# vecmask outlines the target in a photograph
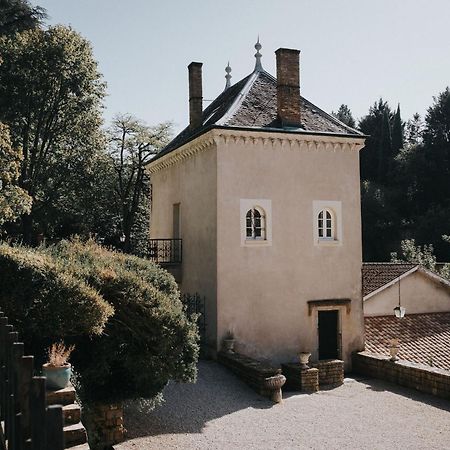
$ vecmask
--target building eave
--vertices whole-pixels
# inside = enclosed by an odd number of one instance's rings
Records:
[[[199,131],[191,136],[185,141],[178,146],[166,153],[162,152],[158,154],[150,161],[146,164],[149,166],[165,156],[173,153],[200,137],[214,129],[220,130],[239,131],[283,134],[294,135],[324,137],[333,137],[360,140],[365,140],[368,136],[362,134],[358,135],[343,133],[324,132],[296,129],[287,129],[264,127],[266,128],[254,127],[228,126],[213,124],[203,128]]]

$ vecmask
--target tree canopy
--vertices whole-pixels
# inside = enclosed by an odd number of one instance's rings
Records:
[[[101,116],[102,100],[105,94],[105,85],[98,70],[89,42],[69,27],[57,26],[46,30],[34,29],[0,39],[0,53],[4,61],[0,66],[0,119],[10,126],[13,142],[21,146],[23,153],[19,183],[34,199],[31,214],[22,216],[23,234],[25,242],[32,242],[33,223],[42,210],[41,222],[52,221],[45,204],[58,207],[65,203],[63,197],[72,195],[63,188],[69,186],[71,191],[80,184],[77,179],[81,174],[94,170],[93,158],[103,139],[101,129]]]
[[[28,0],[0,0],[0,36],[12,34],[37,27],[41,24],[42,20],[47,17],[45,9],[39,6],[33,7]]]
[[[6,125],[0,123],[0,165],[1,169],[0,174],[0,226],[6,222],[16,220],[22,214],[28,213],[31,209],[31,204],[32,200],[26,191],[17,186],[17,181],[19,176],[20,166],[22,159],[22,154],[20,150],[12,147],[9,130]]]

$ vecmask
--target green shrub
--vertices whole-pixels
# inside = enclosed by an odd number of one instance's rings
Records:
[[[177,286],[172,276],[152,262],[135,257],[107,250],[91,241],[84,243],[76,240],[61,242],[42,251],[56,259],[65,269],[97,290],[107,302],[114,306],[115,314],[108,322],[102,335],[80,341],[71,359],[79,375],[81,398],[85,401],[113,402],[136,398],[152,398],[159,394],[170,379],[181,381],[195,381],[198,352],[198,333],[195,321],[187,317],[180,300]]]
[[[96,290],[81,279],[74,276],[66,270],[52,258],[46,255],[25,247],[18,247],[14,248],[6,244],[0,244],[0,306],[21,334],[24,339],[81,336],[101,334],[108,319],[113,313],[113,308]]]

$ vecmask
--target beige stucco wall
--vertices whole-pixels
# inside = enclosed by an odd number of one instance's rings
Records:
[[[445,287],[418,271],[417,271],[400,280],[400,286],[401,305],[406,308],[406,314],[442,312],[450,312],[450,289]],[[399,284],[397,282],[364,301],[364,315],[370,316],[392,315],[394,308],[399,304]]]
[[[218,139],[217,158],[218,169],[217,188],[218,203],[217,212],[217,255],[218,343],[229,328],[236,336],[238,351],[276,362],[295,360],[299,351],[312,351],[312,359],[318,358],[317,310],[308,316],[307,300],[351,298],[351,311],[348,315],[345,308],[327,308],[341,310],[342,356],[348,369],[350,365],[350,352],[363,349],[363,322],[361,288],[361,243],[359,161],[358,150],[345,145],[329,145],[343,138],[316,137],[314,142],[306,135],[304,143],[288,142],[292,135],[275,134],[282,140],[268,140],[266,133],[252,133],[253,139],[244,139],[246,132],[229,132],[237,137]],[[240,199],[270,199],[272,207],[272,246],[242,246],[240,238]],[[342,201],[342,246],[314,246],[313,231],[313,200]]]
[[[155,238],[172,237],[172,204],[181,202],[181,236],[183,240],[182,292],[198,292],[207,298],[207,332],[211,348],[218,350],[224,335],[230,329],[235,333],[238,351],[274,362],[294,361],[300,351],[311,351],[313,360],[318,358],[317,307],[309,316],[307,300],[351,298],[350,312],[344,307],[326,307],[340,310],[340,328],[342,336],[342,356],[349,370],[351,351],[363,349],[363,320],[361,290],[361,242],[359,164],[358,152],[364,141],[347,138],[221,130],[213,130],[150,165],[153,194],[151,236]],[[272,245],[243,246],[241,242],[241,199],[265,199],[271,202]],[[340,245],[315,246],[313,201],[341,202]]]
[[[150,174],[152,187],[152,208],[150,233],[152,238],[173,238],[173,204],[180,203],[181,223],[180,227],[183,249],[180,290],[185,293],[198,293],[206,298],[207,335],[210,341],[215,344],[216,336],[216,206],[217,191],[216,150],[215,144],[210,142],[204,151],[199,151],[189,157],[181,159],[176,163]]]

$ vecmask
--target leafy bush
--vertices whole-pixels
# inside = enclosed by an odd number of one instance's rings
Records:
[[[152,398],[159,394],[170,379],[181,381],[195,381],[198,352],[198,332],[195,322],[186,316],[175,281],[172,276],[152,262],[135,257],[107,250],[91,241],[84,243],[76,240],[61,242],[42,251],[52,256],[72,274],[97,289],[104,299],[114,307],[115,313],[108,322],[102,334],[77,343],[77,349],[71,358],[78,373],[81,387],[80,397],[85,401],[115,402],[135,398]]]
[[[0,244],[0,306],[15,326],[26,340],[60,337],[99,335],[102,331],[108,319],[113,313],[113,307],[103,299],[97,291],[81,279],[74,276],[52,258],[46,255],[24,247],[18,247],[14,248],[6,244]]]
[[[186,316],[175,281],[171,275],[152,262],[128,255],[107,250],[91,241],[85,243],[75,240],[33,250],[22,247],[14,248],[4,244],[0,245],[0,305],[18,328],[26,342],[43,347],[49,345],[43,338],[50,338],[54,341],[64,337],[77,347],[70,358],[77,373],[80,398],[84,401],[110,403],[137,398],[153,399],[158,396],[169,380],[194,381],[196,376],[196,364],[198,356],[198,332],[195,320]]]

